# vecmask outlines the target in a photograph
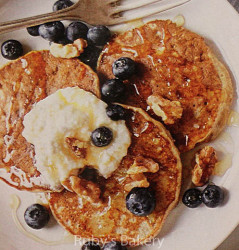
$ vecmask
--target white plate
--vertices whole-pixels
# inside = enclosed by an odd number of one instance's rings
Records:
[[[239,201],[238,197],[239,191],[239,170],[238,165],[239,159],[239,155],[234,153],[239,147],[239,132],[238,127],[226,127],[227,136],[220,139],[212,143],[221,149],[224,148],[233,155],[231,168],[226,172],[224,176],[214,178],[215,183],[224,187],[227,192],[225,204],[221,207],[214,209],[210,209],[203,206],[196,209],[191,209],[184,207],[181,203],[172,212],[166,222],[158,238],[159,240],[153,245],[141,247],[141,249],[184,250],[211,250],[216,248],[230,233],[235,228],[239,222]],[[185,27],[200,34],[205,37],[207,41],[218,55],[226,64],[230,70],[235,86],[235,91],[238,93],[239,66],[239,16],[226,0],[191,0],[191,2],[182,6],[147,19],[147,20],[158,18],[165,19],[169,18],[171,19],[181,13],[186,19]],[[34,195],[27,192],[20,192],[8,186],[4,183],[0,182],[1,197],[0,202],[0,250],[22,250],[29,249],[40,250],[44,249],[48,250],[61,249],[80,249],[78,241],[75,247],[73,242],[70,245],[46,246],[32,240],[18,231],[13,221],[9,204],[10,200],[10,194],[16,193],[21,199],[22,203],[18,212],[18,215],[24,227],[23,214],[27,206],[35,201]],[[0,21],[4,21],[46,12],[51,10],[54,0],[43,0],[39,1],[29,0],[0,0]],[[48,42],[38,37],[31,37],[24,29],[16,32],[5,34],[0,36],[0,43],[8,39],[16,39],[22,42],[27,51],[48,48]],[[64,238],[64,231],[53,220],[48,227],[44,229],[36,231],[26,227],[27,230],[42,238],[49,240],[55,240]],[[237,98],[236,94],[233,109],[238,111]],[[2,64],[8,61],[0,57],[0,63]]]

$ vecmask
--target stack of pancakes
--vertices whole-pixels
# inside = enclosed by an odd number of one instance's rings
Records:
[[[226,68],[218,60],[205,43],[202,37],[169,21],[161,21],[157,20],[114,37],[104,48],[98,62],[98,74],[102,82],[107,79],[114,78],[112,71],[112,62],[121,57],[131,57],[137,64],[137,71],[135,76],[125,82],[127,93],[123,103],[127,113],[126,124],[131,134],[131,144],[119,167],[112,176],[99,184],[102,191],[102,201],[97,203],[89,201],[73,192],[50,190],[48,185],[41,180],[41,175],[35,167],[34,146],[28,143],[22,135],[24,115],[30,111],[34,104],[61,88],[77,86],[96,95],[100,99],[100,86],[97,74],[89,67],[82,63],[77,59],[65,59],[55,58],[47,51],[32,52],[5,66],[0,71],[0,172],[0,178],[10,185],[20,190],[39,191],[49,192],[49,202],[51,210],[58,222],[70,232],[83,238],[96,238],[110,241],[112,239],[124,242],[132,242],[136,245],[149,241],[158,234],[166,217],[172,208],[177,204],[181,185],[181,176],[182,170],[179,152],[185,152],[195,147],[197,143],[208,141],[216,137],[225,125],[229,112],[232,100],[232,84]],[[128,170],[138,157],[150,158],[159,165],[159,170],[155,173],[144,173],[151,187],[155,192],[157,201],[155,210],[150,215],[143,217],[136,216],[126,209],[125,200],[127,193],[125,186]],[[161,112],[157,112],[157,104]]]

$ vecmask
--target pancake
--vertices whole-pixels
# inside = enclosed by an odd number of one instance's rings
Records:
[[[219,61],[206,44],[202,37],[182,27],[177,27],[177,25],[168,20],[155,20],[144,25],[116,36],[106,45],[102,52],[98,61],[98,72],[101,82],[114,78],[112,71],[112,63],[120,57],[129,57],[137,63],[137,69],[135,75],[125,82],[127,89],[127,97],[121,103],[142,108],[155,118],[164,122],[167,128],[171,133],[179,150],[184,152],[194,148],[197,143],[209,141],[217,136],[226,124],[227,119],[232,101],[232,97],[233,93],[231,80],[228,72],[223,64]]]
[[[22,57],[4,66],[0,71],[0,158],[0,178],[10,185],[20,190],[39,191],[49,191],[48,187],[42,180],[40,174],[34,165],[34,147],[22,136],[24,115],[29,112],[34,104],[61,88],[77,86],[94,94],[100,98],[99,87],[99,81],[95,72],[88,66],[82,63],[77,59],[62,59],[53,57],[48,51],[35,51],[29,53]]]
[[[181,162],[178,151],[174,144],[170,135],[161,123],[153,119],[141,109],[125,106],[124,107],[128,109],[127,114],[126,124],[131,134],[132,143],[128,150],[128,154],[122,160],[120,165],[110,178],[96,181],[95,185],[98,185],[98,189],[91,190],[91,194],[86,196],[65,190],[59,193],[49,193],[48,199],[51,211],[58,222],[69,232],[82,238],[109,241],[114,240],[134,245],[138,245],[148,241],[158,234],[167,216],[178,200],[181,183]],[[141,183],[139,178],[135,178],[129,179],[127,173],[134,166],[138,157],[145,159],[154,168],[155,164],[159,166],[159,171],[143,171],[151,189],[155,192],[156,198],[156,207],[152,214],[142,217],[136,216],[126,209],[125,199],[129,189]],[[99,198],[99,187],[101,191],[101,201],[94,202],[94,198]],[[135,173],[142,177],[142,173],[139,169]],[[145,168],[147,164],[143,164]]]

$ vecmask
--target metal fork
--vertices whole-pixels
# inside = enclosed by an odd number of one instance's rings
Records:
[[[80,20],[85,22],[91,25],[105,25],[109,26],[122,23],[147,16],[167,10],[183,4],[191,0],[175,0],[171,1],[167,0],[133,0],[129,3],[124,4],[122,5],[120,0],[80,0],[70,7],[59,11],[55,12],[48,13],[26,18],[5,22],[0,23],[0,34],[31,26],[33,26],[48,22],[60,20]],[[126,17],[124,15],[127,11],[136,10],[147,5],[153,5],[158,3],[161,4],[156,8],[154,7],[150,9],[140,13],[137,15],[133,15]]]

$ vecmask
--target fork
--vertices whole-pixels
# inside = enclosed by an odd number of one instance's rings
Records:
[[[43,23],[61,20],[80,20],[87,23],[91,25],[105,25],[109,26],[119,24],[133,20],[138,19],[157,13],[170,9],[183,4],[192,0],[172,0],[174,1],[166,0],[134,0],[129,3],[122,5],[120,0],[80,0],[73,5],[65,9],[55,12],[48,13],[26,18],[10,21],[0,23],[0,34],[13,31],[22,28],[38,25]],[[153,5],[159,3],[160,5],[158,8],[154,7],[150,9],[135,15],[131,15],[127,17],[124,16],[124,12],[125,13],[132,10],[137,10],[148,5]]]

